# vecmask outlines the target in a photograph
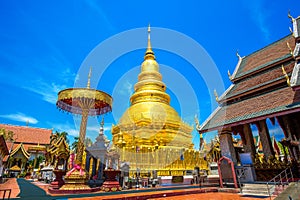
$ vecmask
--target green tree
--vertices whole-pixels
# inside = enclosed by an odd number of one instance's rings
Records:
[[[55,134],[57,134],[58,138],[62,136],[63,138],[64,136],[64,138],[69,145],[68,133],[64,131],[62,132],[60,132],[56,131]]]
[[[79,137],[74,137],[74,141],[71,146],[71,149],[76,153],[78,145]],[[93,142],[92,141],[89,137],[86,137],[85,142],[84,140],[84,145],[85,147],[89,147],[91,146]]]
[[[74,137],[74,141],[71,146],[72,150],[76,153],[77,153],[77,150],[79,137]]]
[[[92,140],[88,137],[87,136],[84,143],[85,147],[89,147],[93,144]]]
[[[6,141],[10,141],[10,142],[14,141],[14,137],[15,133],[14,135],[13,131],[8,130],[7,132],[4,128],[0,128],[0,133],[3,134],[4,138]]]

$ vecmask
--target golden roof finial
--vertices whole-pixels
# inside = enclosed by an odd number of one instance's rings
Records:
[[[290,13],[290,9],[288,12],[288,19],[289,17],[292,21],[293,23],[295,20],[295,19]]]
[[[289,44],[289,42],[287,42],[287,46],[289,50],[291,55],[293,56],[293,52]]]
[[[147,48],[144,59],[146,60],[147,59],[155,59],[154,52],[152,51],[151,40],[150,35],[151,31],[150,24],[148,26],[148,39]]]
[[[286,72],[283,65],[282,66],[282,71],[286,79],[287,84],[290,88],[290,80],[287,73]]]
[[[218,103],[219,99],[216,89],[214,89],[214,93],[216,101],[217,101]]]
[[[197,114],[195,114],[194,119],[194,120],[196,124],[196,130],[200,130],[200,123],[198,119]],[[201,135],[201,134],[200,133],[200,135]]]
[[[92,67],[91,66],[89,72],[88,77],[87,88],[90,89],[90,80],[92,71]]]
[[[239,50],[237,50],[236,53],[236,55],[239,59],[240,61],[242,58],[239,53]]]

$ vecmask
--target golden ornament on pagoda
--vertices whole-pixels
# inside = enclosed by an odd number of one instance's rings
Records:
[[[175,109],[170,106],[170,97],[166,92],[166,86],[162,80],[162,76],[159,71],[159,66],[156,60],[151,46],[150,35],[150,25],[148,28],[148,43],[147,48],[138,78],[138,82],[134,86],[135,91],[130,98],[131,105],[124,113],[120,119],[118,124],[112,126],[113,144],[117,146],[121,157],[121,161],[125,161],[130,163],[131,175],[138,171],[142,174],[146,174],[153,170],[157,171],[158,175],[185,175],[186,170],[193,170],[195,166],[201,166],[201,160],[199,152],[193,149],[192,137],[191,133],[193,129],[191,126],[183,122]],[[205,168],[205,164],[202,159],[203,168]]]

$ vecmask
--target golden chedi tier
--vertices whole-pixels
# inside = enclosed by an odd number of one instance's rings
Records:
[[[166,92],[166,86],[162,81],[162,76],[159,71],[159,66],[155,59],[154,53],[152,50],[150,39],[150,26],[148,29],[148,45],[141,68],[140,74],[138,76],[138,81],[134,87],[135,92],[130,99],[131,104],[120,119],[118,124],[112,127],[113,144],[118,147],[122,161],[130,162],[131,174],[139,169],[141,173],[149,173],[147,171],[158,170],[158,175],[184,175],[184,170],[188,168],[194,169],[196,163],[187,160],[196,158],[200,161],[200,156],[195,155],[192,142],[192,127],[182,121],[175,109],[170,106],[170,97]],[[186,166],[188,161],[191,166]]]

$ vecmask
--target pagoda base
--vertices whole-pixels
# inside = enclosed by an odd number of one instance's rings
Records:
[[[122,189],[122,188],[119,183],[118,181],[105,181],[102,186],[101,189],[102,191],[109,192],[121,191]]]
[[[107,169],[109,170],[104,170],[104,173],[106,177],[106,179],[101,188],[102,191],[108,192],[121,191],[122,189],[122,188],[117,180],[116,182],[116,176],[120,174],[120,170],[119,170]]]
[[[65,183],[63,179],[63,177],[66,173],[65,171],[59,170],[54,170],[53,173],[54,173],[56,178],[55,179],[52,183],[51,181],[50,188],[56,190],[63,186]]]
[[[61,187],[59,189],[51,187],[48,189],[50,193],[61,194],[70,194],[87,193],[99,191],[102,188],[98,187],[94,188],[90,188],[86,183],[87,179],[87,173],[83,172],[79,170],[74,170],[76,171],[69,172],[69,176],[65,176],[65,184]]]

